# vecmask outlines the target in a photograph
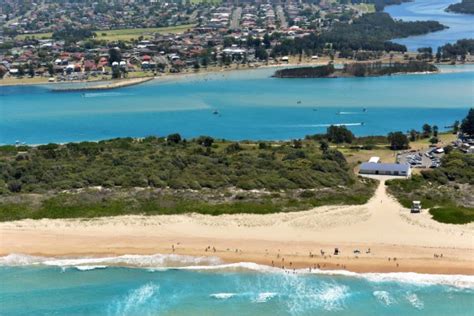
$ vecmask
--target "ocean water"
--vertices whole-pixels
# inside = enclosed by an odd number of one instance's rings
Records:
[[[101,259],[86,259],[62,260],[14,255],[0,258],[0,315],[16,316],[25,315],[56,315],[60,316],[89,315],[153,316],[160,315],[347,315],[471,315],[474,308],[474,276],[447,276],[406,273],[378,274],[360,274],[339,272],[303,271],[289,272],[249,263],[223,265],[215,258],[208,259],[173,255],[129,256]],[[133,266],[127,267],[111,266],[111,264],[128,264]]]
[[[432,47],[435,53],[437,48],[448,43],[453,43],[460,39],[473,38],[474,30],[474,15],[452,13],[444,11],[450,4],[462,2],[459,0],[416,0],[411,2],[386,7],[385,12],[389,13],[393,18],[408,21],[412,21],[435,20],[449,27],[448,29],[423,35],[399,39],[395,39],[394,41],[401,44],[406,45],[409,51],[415,51],[421,47]]]
[[[204,135],[235,140],[249,139],[256,140],[283,140],[303,137],[308,134],[323,133],[330,124],[345,124],[357,135],[384,135],[392,131],[406,131],[413,128],[420,129],[424,123],[435,124],[442,130],[457,120],[464,118],[468,110],[474,103],[474,65],[460,66],[444,66],[441,74],[416,74],[369,78],[303,79],[284,79],[270,78],[275,69],[262,69],[205,75],[200,74],[170,79],[159,79],[135,86],[109,91],[69,92],[51,92],[51,86],[28,86],[0,87],[0,144],[12,144],[17,141],[32,144],[106,139],[116,137],[142,137],[150,135],[164,136],[177,132],[189,138]]]

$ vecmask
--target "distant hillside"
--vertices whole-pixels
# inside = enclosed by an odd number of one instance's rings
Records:
[[[447,11],[458,13],[467,14],[474,14],[474,0],[462,0],[462,2],[450,5],[446,10]]]

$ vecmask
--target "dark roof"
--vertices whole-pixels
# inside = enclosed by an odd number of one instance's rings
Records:
[[[386,163],[373,163],[365,162],[361,164],[360,168],[361,172],[362,170],[369,171],[391,171],[408,172],[410,168],[411,167],[407,164]]]

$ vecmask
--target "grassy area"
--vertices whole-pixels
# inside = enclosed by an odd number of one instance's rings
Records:
[[[177,34],[182,33],[194,27],[196,24],[189,24],[183,25],[170,27],[152,28],[144,28],[126,29],[108,30],[100,31],[96,31],[97,35],[97,39],[101,40],[114,41],[120,41],[118,40],[126,41],[135,40],[142,36],[146,39],[154,37],[154,33],[175,33]],[[106,34],[105,36],[102,34]]]
[[[438,139],[439,141],[437,145],[443,147],[448,145],[457,139],[457,135],[450,132],[445,132],[443,133],[439,133],[438,135]],[[430,138],[422,138],[410,143],[410,147],[413,149],[419,150],[428,149],[431,144],[430,141],[429,143]]]
[[[442,207],[438,207],[430,209],[430,213],[433,217],[437,221],[445,223],[460,224],[464,224],[474,222],[474,208],[469,208],[453,205],[449,205]]]
[[[23,40],[26,38],[44,39],[48,39],[52,38],[53,33],[52,32],[48,32],[46,33],[26,34],[20,34],[15,37],[15,38],[19,40]]]
[[[175,33],[177,34],[182,33],[189,29],[194,27],[196,24],[187,24],[183,25],[169,27],[151,28],[118,29],[114,30],[99,30],[95,31],[99,40],[116,41],[120,40],[124,41],[128,41],[138,39],[141,35],[145,38],[152,38],[154,33]],[[18,39],[24,39],[27,37],[41,39],[48,39],[52,37],[52,33],[50,32],[48,33],[26,34],[21,34],[16,37]]]
[[[357,4],[353,6],[356,8],[361,12],[366,13],[374,13],[375,11],[375,5],[373,4],[359,3],[361,4]]]

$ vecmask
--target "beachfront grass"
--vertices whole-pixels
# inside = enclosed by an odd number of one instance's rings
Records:
[[[184,25],[181,25],[169,27],[147,28],[120,29],[112,30],[99,30],[95,31],[98,40],[115,41],[120,41],[118,40],[126,41],[137,40],[141,35],[145,39],[152,38],[154,35],[154,33],[172,33],[177,34],[182,33],[194,27],[196,24],[188,24]],[[52,38],[53,33],[49,32],[47,33],[27,34],[23,34],[17,35],[16,39],[21,40],[27,38],[25,37],[40,39],[48,39]]]
[[[435,220],[443,223],[460,224],[464,224],[474,222],[474,208],[468,208],[455,205],[450,205],[442,207],[437,207],[430,209],[430,213]]]
[[[354,205],[365,204],[373,194],[376,182],[371,180],[361,179],[361,183],[350,190],[339,188],[329,190],[311,191],[282,191],[263,194],[241,191],[236,193],[231,190],[220,190],[201,192],[197,191],[169,190],[164,191],[149,189],[137,192],[133,190],[104,190],[90,189],[67,193],[36,195],[27,194],[18,196],[12,195],[0,199],[0,221],[8,221],[25,219],[58,218],[88,218],[125,215],[162,215],[196,213],[215,216],[225,214],[241,214],[245,213],[262,214],[305,210],[322,205]]]

